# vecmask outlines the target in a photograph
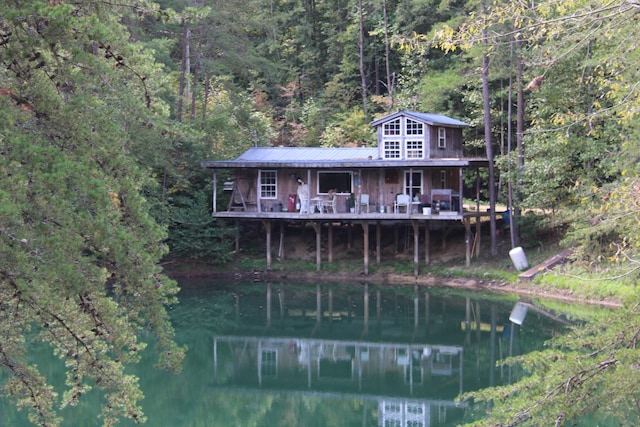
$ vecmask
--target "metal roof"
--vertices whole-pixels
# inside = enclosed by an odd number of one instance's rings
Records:
[[[454,127],[468,127],[468,124],[459,120],[439,114],[408,111],[403,110],[386,116],[372,122],[371,125],[375,127],[390,120],[394,120],[399,117],[408,117],[414,120],[431,125],[438,125]]]
[[[378,155],[378,149],[369,147],[353,148],[334,148],[312,147],[254,147],[249,149],[235,160],[241,162],[266,162],[271,163],[314,162],[331,161],[336,162],[377,159]]]
[[[488,159],[471,158],[451,159],[446,158],[415,160],[387,160],[374,158],[370,159],[320,160],[245,160],[240,158],[235,160],[204,161],[200,163],[203,168],[218,169],[239,169],[243,168],[258,169],[271,169],[284,168],[307,169],[342,169],[365,168],[387,168],[410,167],[422,168],[429,167],[488,167]]]

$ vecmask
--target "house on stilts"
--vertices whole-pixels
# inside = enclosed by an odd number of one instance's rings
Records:
[[[317,270],[321,269],[321,240],[324,229],[328,234],[328,262],[332,261],[333,226],[344,224],[361,224],[364,234],[364,273],[369,272],[369,228],[375,226],[376,262],[380,263],[380,238],[383,227],[401,224],[409,225],[413,231],[415,275],[419,270],[419,230],[424,229],[424,262],[429,264],[430,224],[437,222],[441,225],[463,222],[466,232],[466,263],[470,264],[472,245],[471,220],[484,214],[478,210],[465,209],[462,195],[479,195],[479,169],[489,167],[488,158],[465,158],[463,154],[463,130],[468,124],[442,115],[408,111],[400,111],[371,122],[377,131],[377,147],[347,148],[295,147],[252,147],[234,160],[204,161],[201,166],[213,171],[213,217],[234,219],[240,221],[262,221],[266,232],[267,268],[271,267],[271,241],[274,222],[281,225],[288,221],[299,221],[311,224],[316,234],[316,252]],[[232,192],[229,202],[222,210],[218,205],[219,190]],[[476,188],[464,188],[463,176],[471,172],[476,178]],[[220,170],[231,170],[231,179],[218,183]]]

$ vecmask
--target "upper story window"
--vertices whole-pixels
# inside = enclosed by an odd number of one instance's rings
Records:
[[[385,136],[389,136],[400,135],[401,129],[401,123],[400,119],[397,119],[383,124],[383,133]]]
[[[406,135],[423,135],[424,133],[424,125],[421,123],[410,119],[406,119]]]
[[[438,130],[438,148],[446,148],[447,144],[447,139],[446,128],[439,127]]]
[[[423,150],[424,145],[422,140],[408,140],[405,142],[406,150],[406,159],[420,159],[424,158],[424,148]]]
[[[275,170],[261,170],[260,173],[260,197],[264,199],[273,199],[277,198],[277,174]]]
[[[395,140],[393,141],[384,141],[384,159],[401,159],[401,144],[399,140]]]

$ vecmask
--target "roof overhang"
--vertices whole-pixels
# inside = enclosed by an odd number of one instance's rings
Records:
[[[439,114],[417,112],[403,110],[385,116],[370,123],[371,126],[375,127],[390,120],[394,120],[399,117],[407,117],[413,120],[433,126],[443,126],[457,128],[464,128],[469,127],[469,124],[456,119]]]
[[[231,160],[225,161],[204,161],[200,164],[203,168],[214,169],[239,169],[243,168],[252,169],[349,169],[381,168],[383,169],[404,168],[434,168],[453,167],[484,168],[489,166],[489,160],[480,158],[464,158],[462,159],[436,159],[404,161],[388,160],[364,160],[342,161],[305,161],[287,162]]]

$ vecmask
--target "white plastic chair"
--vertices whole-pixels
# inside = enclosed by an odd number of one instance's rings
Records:
[[[359,208],[359,212],[363,212],[362,207],[366,205],[366,213],[369,213],[369,195],[367,194],[361,194],[360,197]]]
[[[328,199],[322,201],[322,207],[321,212],[325,213],[325,210],[328,214],[330,208],[332,213],[337,213],[336,207],[337,201],[337,197],[335,193],[331,194],[330,192]]]
[[[394,204],[394,213],[400,213],[400,208],[403,207],[405,208],[405,212],[408,213],[410,208],[411,199],[409,195],[404,194],[401,194],[397,195],[396,200]]]

